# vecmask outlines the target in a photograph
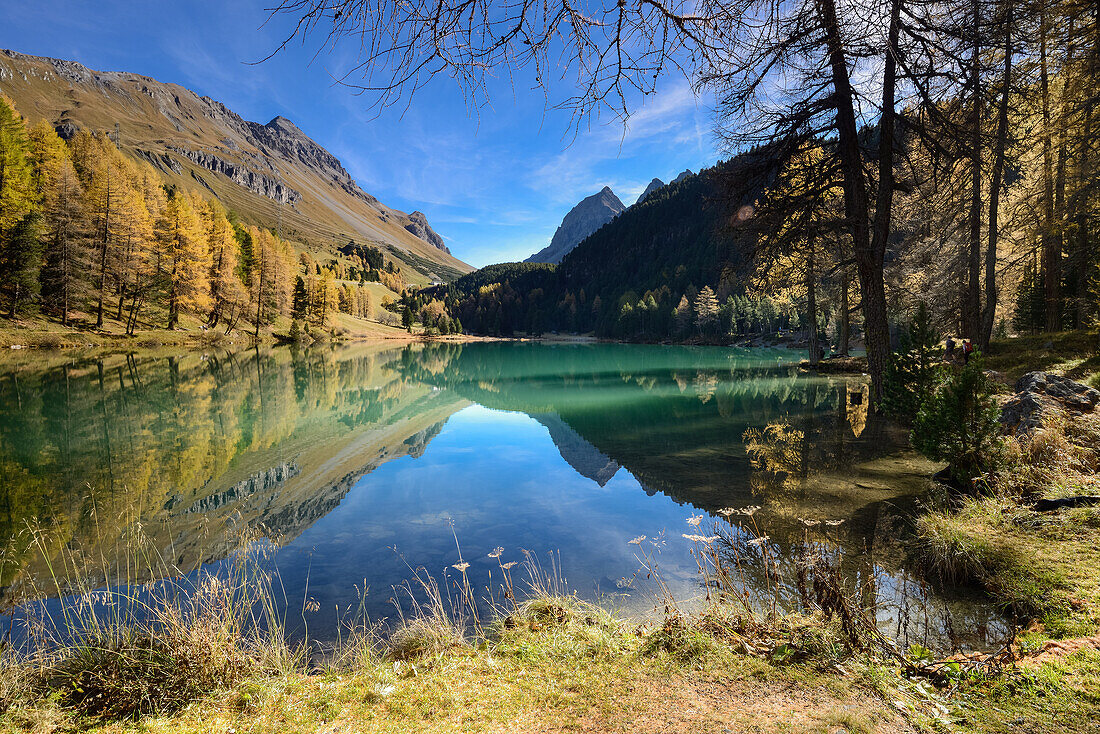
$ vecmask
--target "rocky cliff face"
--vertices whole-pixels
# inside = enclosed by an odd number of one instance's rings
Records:
[[[302,132],[293,122],[282,116],[277,116],[265,125],[244,121],[249,137],[248,141],[254,145],[266,156],[297,162],[350,195],[373,206],[379,204],[377,199],[361,190],[337,158]]]
[[[409,221],[405,226],[406,230],[440,250],[449,253],[449,248],[447,248],[441,236],[436,233],[428,223],[425,215],[419,211],[414,211],[408,217]]]
[[[578,244],[622,212],[626,208],[609,187],[604,187],[600,192],[584,199],[567,214],[555,233],[548,247],[528,258],[525,262],[557,263]]]
[[[285,204],[294,204],[302,199],[301,193],[287,186],[274,176],[260,172],[206,151],[171,147],[170,149],[199,166],[213,172],[222,174],[240,186],[254,193]],[[150,153],[146,159],[159,166],[154,156]],[[169,166],[178,173],[178,163],[174,168],[169,161]]]

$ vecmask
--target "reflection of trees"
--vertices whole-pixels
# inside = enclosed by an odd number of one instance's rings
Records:
[[[0,588],[11,584],[29,560],[27,526],[44,528],[61,544],[88,550],[98,544],[108,548],[136,520],[168,539],[181,535],[193,546],[207,509],[224,518],[238,511],[257,523],[266,514],[299,531],[314,513],[307,498],[281,497],[266,477],[286,475],[275,471],[305,451],[330,452],[361,428],[405,422],[455,399],[442,397],[423,386],[407,386],[399,371],[385,367],[395,350],[322,348],[261,350],[161,357],[117,356],[99,359],[69,360],[44,369],[11,367],[0,375],[0,540],[5,559],[0,566]],[[441,418],[433,415],[426,425],[410,422],[408,432],[394,438],[396,455],[423,450],[418,441],[403,446],[406,437],[429,439],[435,434],[419,433]],[[192,562],[218,556],[221,550],[196,548]],[[303,503],[292,508],[277,506],[279,502]],[[186,513],[185,508],[204,508],[203,512]]]
[[[868,412],[867,400],[869,385],[865,380],[846,378],[815,381],[808,389],[812,394],[811,403],[818,409],[785,416],[761,426],[749,427],[742,436],[754,470],[751,479],[754,493],[775,499],[785,493],[802,489],[810,477],[823,474],[848,471],[859,462],[874,458],[905,445],[903,436],[892,426]]]
[[[773,478],[778,489],[786,489],[808,473],[805,464],[804,433],[791,427],[787,421],[778,421],[769,424],[762,429],[754,428],[746,429],[743,438],[754,472],[752,476],[754,480],[760,477]],[[754,489],[760,490],[754,481]]]
[[[872,418],[865,428],[852,420],[867,422],[866,401],[854,406],[849,393],[865,395],[866,383],[858,379],[800,374],[786,351],[599,345],[524,345],[496,343],[469,345],[412,345],[404,351],[400,368],[409,380],[424,380],[492,408],[524,412],[536,416],[552,415],[592,448],[592,452],[628,469],[649,492],[659,491],[709,511],[766,500],[771,512],[785,500],[790,520],[813,491],[806,479],[824,473],[851,474],[854,465],[904,444],[904,437]],[[842,503],[847,513],[874,499],[864,495]]]

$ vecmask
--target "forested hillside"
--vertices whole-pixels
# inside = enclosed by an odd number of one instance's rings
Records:
[[[8,99],[0,97],[0,298],[7,319],[41,315],[67,326],[102,329],[109,325],[128,336],[149,328],[174,329],[184,325],[229,334],[239,329],[259,339],[279,318],[290,317],[331,331],[334,313],[396,325],[396,315],[378,308],[386,297],[394,301],[406,286],[401,266],[376,247],[355,245],[348,252],[319,260],[269,229],[246,224],[214,198],[167,181],[152,165],[125,155],[108,135],[80,129],[66,143],[44,119],[28,126]]]
[[[458,279],[450,290],[448,306],[468,330],[495,335],[538,334],[550,331],[583,332],[630,340],[655,341],[664,339],[722,341],[738,335],[755,335],[802,327],[804,317],[796,297],[786,288],[751,288],[749,274],[755,259],[755,233],[729,224],[731,200],[739,207],[756,200],[761,193],[765,172],[748,169],[767,159],[756,151],[661,187],[591,235],[565,256],[557,267],[524,263],[493,265]],[[740,191],[731,193],[730,180],[739,180]],[[827,310],[818,317],[827,322]]]

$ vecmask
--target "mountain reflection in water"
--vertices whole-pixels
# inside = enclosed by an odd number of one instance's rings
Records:
[[[375,618],[393,613],[391,589],[420,565],[437,572],[458,560],[452,524],[473,578],[489,579],[491,549],[557,551],[570,588],[642,615],[653,605],[647,590],[624,583],[638,568],[632,537],[661,538],[662,571],[678,595],[698,593],[685,520],[694,514],[759,504],[751,530],[768,534],[783,563],[792,564],[807,533],[806,521],[844,520],[812,530],[839,557],[842,570],[868,602],[879,601],[882,627],[924,642],[951,636],[979,646],[1003,635],[1001,620],[979,601],[930,592],[910,576],[898,538],[908,529],[908,508],[926,488],[930,466],[907,450],[904,433],[867,414],[866,386],[858,379],[799,375],[796,352],[599,344],[441,343],[401,346],[370,345],[74,359],[63,354],[0,363],[0,544],[0,602],[18,602],[47,567],[27,529],[39,528],[50,538],[47,554],[73,550],[88,558],[114,559],[135,530],[182,574],[228,557],[243,527],[272,540],[288,606],[297,609],[308,596],[320,608],[308,621],[310,636],[334,636],[339,617],[367,586],[366,610]],[[105,584],[121,577],[115,560],[92,566]]]

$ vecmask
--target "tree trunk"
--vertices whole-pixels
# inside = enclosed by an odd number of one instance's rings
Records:
[[[1079,189],[1076,193],[1076,234],[1077,240],[1075,247],[1078,261],[1076,267],[1076,294],[1075,327],[1079,329],[1087,328],[1088,324],[1090,262],[1088,217],[1089,207],[1089,182],[1094,181],[1094,173],[1091,169],[1092,161],[1090,154],[1093,134],[1093,103],[1090,95],[1090,100],[1085,103],[1085,117],[1079,165]]]
[[[812,228],[807,229],[807,262],[805,276],[805,285],[807,292],[807,300],[808,322],[807,328],[809,357],[810,364],[815,366],[819,363],[820,355],[817,323],[816,280],[814,249],[814,240]]]
[[[820,0],[822,19],[826,35],[837,116],[838,150],[842,166],[845,210],[853,240],[853,248],[861,290],[864,321],[864,332],[869,370],[872,380],[872,399],[876,401],[881,397],[883,373],[889,354],[889,336],[883,275],[883,252],[873,249],[869,229],[869,199],[862,164],[854,106],[854,96],[839,28],[834,0]]]
[[[261,251],[257,287],[257,294],[256,315],[254,339],[257,344],[259,343],[262,315],[262,309],[263,291],[265,271],[265,256],[264,249],[261,245]]]
[[[103,236],[100,248],[99,281],[96,328],[102,328],[104,321],[104,306],[106,279],[106,266],[109,236],[109,225],[111,204],[110,185],[110,164],[106,164],[107,178],[105,194]]]
[[[1061,252],[1055,233],[1053,150],[1051,127],[1051,105],[1050,101],[1047,38],[1048,30],[1045,10],[1040,9],[1040,83],[1043,129],[1042,151],[1044,178],[1044,221],[1041,260],[1044,288],[1044,324],[1047,331],[1057,331],[1059,320],[1060,282],[1060,266]]]
[[[974,341],[980,341],[981,313],[981,255],[982,193],[981,171],[982,157],[981,50],[981,6],[979,0],[971,0],[972,22],[972,55],[970,65],[970,84],[971,88],[970,155],[971,193],[967,258],[967,280],[963,319],[964,330],[963,336]]]
[[[998,296],[996,280],[997,251],[999,236],[999,203],[1003,179],[1008,129],[1008,116],[1009,100],[1012,82],[1012,54],[1013,6],[1010,0],[1006,5],[1004,23],[1004,64],[995,145],[992,178],[990,186],[988,231],[985,261],[985,307],[979,344],[982,351],[987,351],[992,335]]]
[[[839,356],[848,356],[849,352],[850,333],[849,302],[850,275],[847,268],[844,268],[841,276],[841,301],[839,331],[838,339],[837,352]]]

